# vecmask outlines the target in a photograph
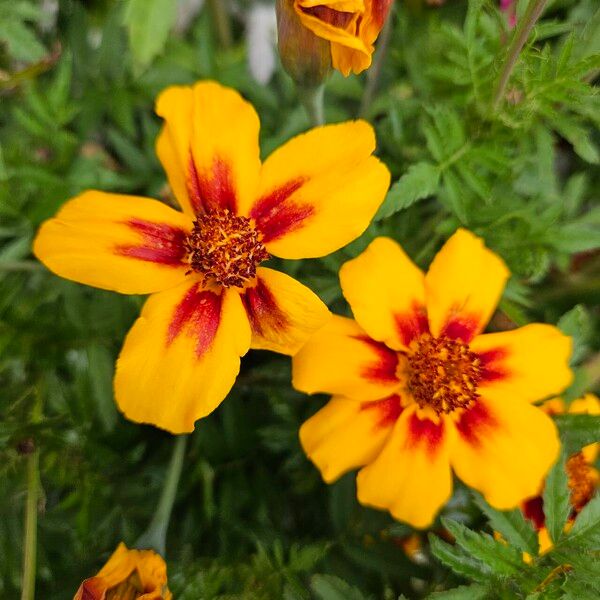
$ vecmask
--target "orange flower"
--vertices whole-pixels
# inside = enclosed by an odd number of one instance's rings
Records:
[[[152,424],[175,433],[193,431],[195,421],[213,411],[230,391],[239,370],[240,358],[251,347],[292,354],[331,316],[316,294],[286,274],[261,265],[271,256],[294,259],[323,256],[350,242],[364,231],[386,194],[390,177],[387,168],[371,155],[375,147],[374,131],[364,120],[317,128],[288,141],[261,164],[258,139],[260,121],[252,106],[235,91],[212,82],[201,82],[192,87],[170,87],[159,96],[156,110],[166,121],[157,143],[157,151],[183,213],[151,199],[89,191],[67,202],[55,217],[41,226],[34,244],[35,255],[57,275],[89,285],[128,294],[152,294],[127,337],[116,367],[115,396],[119,407],[130,420]]]
[[[559,440],[554,422],[531,402],[563,390],[573,378],[568,365],[572,341],[551,325],[533,324],[511,331],[481,335],[502,294],[509,273],[503,262],[469,231],[459,229],[438,253],[426,275],[414,265],[394,240],[377,237],[362,255],[344,264],[340,272],[342,289],[356,320],[336,316],[317,332],[293,359],[293,381],[296,388],[307,393],[326,392],[335,396],[300,428],[300,439],[305,452],[319,468],[325,481],[330,483],[346,471],[362,466],[357,479],[359,502],[391,512],[394,517],[418,527],[427,527],[452,493],[452,470],[468,485],[482,492],[492,507],[509,510],[538,491],[540,483],[559,453]]]
[[[157,554],[149,550],[129,550],[122,542],[97,575],[84,581],[74,596],[74,600],[171,600],[172,596],[167,587],[167,574],[165,561]]]
[[[375,42],[390,10],[392,0],[286,0],[293,4],[302,24],[319,37],[330,42],[332,65],[347,77],[351,72],[360,73],[370,66]]]

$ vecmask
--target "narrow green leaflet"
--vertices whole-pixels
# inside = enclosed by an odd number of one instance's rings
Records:
[[[518,509],[510,511],[499,511],[488,505],[480,494],[474,494],[475,502],[488,518],[491,528],[500,533],[509,544],[519,549],[532,555],[536,555],[538,551],[538,539],[535,531],[529,521],[525,519],[522,512]]]
[[[311,589],[319,600],[367,600],[367,597],[362,594],[359,590],[337,577],[329,575],[314,575],[311,580]]]
[[[469,555],[463,550],[444,541],[430,533],[429,538],[432,553],[438,560],[451,569],[457,574],[479,583],[489,583],[492,576],[491,569],[485,564]]]
[[[490,589],[486,586],[478,584],[474,584],[467,586],[460,586],[450,590],[439,592],[434,592],[427,597],[427,600],[483,600],[490,597]]]
[[[558,328],[564,333],[572,338],[573,342],[573,353],[571,359],[571,364],[577,364],[586,352],[590,333],[592,329],[589,313],[583,305],[577,305],[562,316],[557,323]]]
[[[571,509],[570,500],[570,494],[565,466],[566,460],[564,452],[551,470],[547,477],[543,494],[544,506],[544,512],[546,519],[545,523],[552,540],[555,544],[562,537],[564,528]]]
[[[571,548],[575,549],[600,551],[600,495],[599,495],[589,502],[579,514],[572,528],[560,544],[560,549]]]
[[[600,416],[584,414],[563,414],[555,416],[555,421],[559,429],[562,442],[566,452],[571,453],[577,452],[586,445],[600,441]]]
[[[383,204],[380,208],[375,218],[375,221],[385,219],[393,214],[410,206],[419,200],[423,199],[436,193],[439,185],[440,171],[438,167],[428,162],[420,162],[410,167],[405,175],[402,176],[390,189]]]

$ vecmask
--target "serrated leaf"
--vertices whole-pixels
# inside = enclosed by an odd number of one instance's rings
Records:
[[[554,417],[560,432],[560,436],[566,453],[571,454],[577,452],[586,445],[600,441],[600,416],[584,414],[561,414]]]
[[[161,52],[165,45],[171,28],[175,21],[176,15],[176,0],[128,0],[124,14],[124,22],[128,31],[132,53],[136,62],[142,69],[148,66],[157,55]]]
[[[442,523],[456,539],[456,543],[474,557],[484,562],[494,573],[504,576],[514,575],[522,569],[523,565],[521,553],[515,548],[493,539],[490,535],[473,531],[456,521],[442,518]]]
[[[524,517],[522,512],[518,509],[510,511],[499,511],[489,506],[480,494],[474,493],[475,502],[488,518],[491,528],[500,533],[508,543],[522,551],[532,555],[536,555],[538,551],[538,537],[530,522]]]
[[[582,510],[577,517],[573,526],[565,537],[561,546],[563,550],[566,546],[580,550],[592,550],[596,551],[600,550],[600,495],[596,495]]]
[[[568,480],[565,468],[566,460],[564,452],[550,471],[546,479],[543,495],[545,520],[545,524],[552,540],[555,544],[562,537],[564,528],[571,510],[570,499],[570,491],[568,485]]]
[[[467,554],[461,548],[451,545],[430,533],[429,539],[431,550],[433,554],[437,559],[456,573],[471,580],[481,583],[489,583],[492,575],[492,571],[487,565]]]
[[[330,575],[314,575],[311,579],[311,589],[320,600],[366,600],[367,597],[362,594],[359,590],[337,577]]]
[[[467,586],[460,586],[456,588],[439,592],[435,592],[427,596],[427,600],[483,600],[489,597],[490,593],[489,587],[478,584],[474,584]]]
[[[435,194],[439,185],[440,171],[438,167],[428,162],[421,162],[411,166],[408,170],[390,189],[383,204],[380,208],[375,218],[376,221],[386,218],[397,212],[410,206],[419,200]]]

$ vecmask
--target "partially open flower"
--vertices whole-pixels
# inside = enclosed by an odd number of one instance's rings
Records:
[[[172,596],[167,586],[167,574],[166,565],[161,556],[150,550],[130,550],[122,542],[97,575],[84,581],[74,596],[74,600],[171,600]]]
[[[346,76],[351,72],[360,73],[370,66],[375,42],[385,22],[393,0],[278,0],[278,8],[280,12],[294,10],[302,25],[320,38],[329,42],[333,67]],[[280,38],[288,34],[279,27]],[[302,54],[299,50],[297,61],[302,61]]]
[[[350,469],[361,468],[356,482],[359,502],[391,512],[394,517],[417,527],[427,527],[452,493],[452,471],[468,485],[480,491],[491,505],[501,510],[513,508],[535,493],[559,452],[559,439],[552,419],[532,403],[563,390],[573,378],[568,366],[572,341],[553,326],[535,323],[511,331],[482,334],[500,298],[509,273],[503,261],[470,232],[460,228],[437,254],[426,275],[415,266],[394,240],[377,237],[363,254],[343,265],[340,272],[341,287],[356,320],[335,316],[293,357],[293,382],[296,388],[307,393],[324,392],[335,394],[331,401],[300,427],[300,439],[304,450],[320,470],[325,481],[331,482]]]

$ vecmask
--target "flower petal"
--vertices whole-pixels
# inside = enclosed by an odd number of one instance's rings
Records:
[[[438,423],[419,415],[413,405],[404,410],[397,422],[390,438],[375,461],[360,471],[357,480],[359,502],[377,508],[389,510],[394,518],[407,522],[414,527],[423,528],[431,524],[439,510],[451,496],[452,488],[452,479],[450,465],[450,449],[452,442],[452,429],[442,420]]]
[[[452,465],[457,475],[468,485],[480,491],[491,505],[500,510],[512,509],[528,498],[537,495],[543,480],[559,453],[559,440],[557,430],[551,418],[538,408],[524,402],[507,397],[500,401],[481,398],[461,415],[454,424],[458,433],[452,452]]]
[[[384,399],[367,402],[362,402],[341,397],[335,397],[301,426],[299,435],[302,446],[309,459],[318,467],[325,482],[331,483],[347,471],[368,464],[374,460],[381,450],[402,410],[399,396],[391,396]]]
[[[270,268],[259,267],[254,285],[245,289],[240,295],[252,329],[251,348],[256,349],[265,349],[293,356],[312,334],[322,327],[330,317],[329,311],[324,303],[308,288],[290,276]]]
[[[157,201],[139,197],[112,194],[96,191],[88,191],[67,202],[56,215],[41,226],[33,245],[34,254],[53,272],[62,277],[92,286],[128,294],[146,294],[172,287],[183,281],[188,266],[185,262],[186,251],[184,243],[191,226],[190,218]]]
[[[482,394],[491,399],[501,401],[505,398],[509,398],[535,402],[553,394],[561,393],[572,381],[572,373],[569,367],[569,361],[572,350],[572,339],[553,326],[542,324],[532,324],[511,331],[479,335],[470,345],[472,351],[480,356],[483,367],[483,378],[479,385]]]
[[[199,281],[192,281],[150,297],[128,335],[118,360],[115,381],[115,392],[117,403],[127,418],[137,422],[148,423],[175,433],[189,432],[193,430],[195,421],[213,411],[229,392],[239,371],[240,357],[247,352],[250,342],[250,327],[238,292],[231,290],[216,292],[203,289]]]
[[[351,319],[333,315],[324,327],[314,334],[294,357],[292,362],[293,372],[293,384],[296,389],[310,394],[321,392],[343,395],[357,400],[374,400],[388,396],[396,391],[400,385],[397,375],[399,355],[380,343],[373,340]]]
[[[258,199],[252,207],[249,214],[255,221],[270,254],[285,258],[303,258],[323,256],[345,245],[359,236],[367,227],[384,198],[389,185],[390,177],[387,167],[371,155],[375,147],[375,137],[372,127],[363,120],[316,128],[289,141],[273,153],[262,166]]]
[[[573,400],[569,406],[568,412],[572,414],[579,414],[600,415],[600,400],[595,394],[587,393],[583,397]],[[594,464],[600,451],[600,443],[596,442],[585,446],[582,450],[585,459],[590,465]]]
[[[381,237],[374,240],[363,253],[356,258],[345,263],[340,270],[340,281],[344,295],[351,307],[357,321],[373,339],[383,342],[390,347],[398,350],[406,348],[414,338],[429,330],[425,306],[424,274],[412,262],[397,243],[390,238]]]
[[[260,168],[260,152],[258,140],[260,124],[255,109],[234,90],[210,81],[202,81],[193,86],[172,86],[162,92],[156,103],[156,113],[165,119],[165,125],[157,141],[157,153],[166,171],[173,190],[184,210],[191,215],[214,209],[228,209],[234,212],[246,212],[256,193]]]
[[[459,229],[445,244],[434,259],[425,280],[429,321],[432,333],[436,336],[443,335],[468,342],[484,329],[499,301],[506,282],[509,276],[509,272],[503,261],[485,246],[482,240],[465,229]]]

